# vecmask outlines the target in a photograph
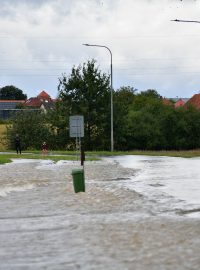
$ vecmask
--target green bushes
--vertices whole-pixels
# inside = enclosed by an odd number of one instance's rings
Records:
[[[44,113],[36,111],[23,111],[18,113],[17,113],[13,119],[12,120],[12,126],[8,127],[7,130],[8,138],[10,143],[9,146],[10,149],[14,149],[14,140],[16,133],[17,135],[18,133],[21,138],[22,149],[26,150],[27,149],[40,149],[43,141],[48,140],[48,141],[51,147],[53,133],[52,135],[46,121],[46,117]]]
[[[164,105],[160,96],[151,90],[137,94],[134,89],[128,88],[123,88],[114,93],[114,143],[115,150],[120,150],[124,151],[137,149],[144,150],[183,150],[200,148],[200,112],[193,107],[175,109],[172,105]],[[17,114],[12,120],[13,124],[8,127],[8,138],[10,143],[9,148],[13,149],[13,143],[16,132],[21,135],[23,149],[35,149],[39,150],[43,141],[47,141],[50,149],[55,150],[75,150],[75,138],[69,138],[69,115],[68,106],[66,106],[66,99],[57,101],[56,107],[47,114],[40,112],[26,111]],[[87,131],[88,126],[87,117],[85,123],[85,136],[83,142],[85,142],[85,150],[106,150],[110,149],[110,140],[108,136],[110,132],[110,117],[101,116],[98,120],[98,114],[96,114],[96,120],[90,127],[90,132]],[[108,131],[104,134],[104,130]]]

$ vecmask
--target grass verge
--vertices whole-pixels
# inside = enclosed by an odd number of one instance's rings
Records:
[[[0,154],[0,164],[4,164],[7,163],[12,162],[12,159],[33,159],[52,160],[56,162],[60,160],[75,160],[73,161],[77,160],[77,156],[75,155],[54,155],[43,155],[35,153],[34,154],[30,153],[27,153],[19,155],[10,153],[2,153],[4,154]],[[97,157],[92,156],[94,157],[88,156],[90,157],[86,157],[86,161],[95,161],[101,159]]]
[[[104,156],[108,156],[127,155],[138,155],[157,156],[161,156],[178,157],[189,158],[196,157],[200,157],[200,149],[198,149],[196,150],[177,151],[174,150],[173,152],[172,150],[168,151],[144,151],[140,150],[128,151],[121,151],[109,152],[105,151],[95,152],[86,152],[86,155],[95,156],[99,156],[99,157]]]
[[[185,158],[200,157],[200,150],[198,149],[199,150],[177,151],[135,151],[116,151],[112,152],[106,151],[94,151],[90,152],[88,151],[84,154],[86,154],[86,159],[87,161],[98,160],[102,157],[108,156],[127,155],[138,155],[159,156],[181,157]],[[0,154],[0,164],[8,163],[13,161],[11,159],[15,158],[34,159],[48,159],[52,160],[56,162],[60,160],[77,160],[77,156],[75,151],[53,151],[48,154],[50,155],[41,155],[41,151],[26,151],[19,155],[7,152]]]
[[[3,164],[12,162],[13,161],[9,158],[2,156],[0,156],[0,165]]]

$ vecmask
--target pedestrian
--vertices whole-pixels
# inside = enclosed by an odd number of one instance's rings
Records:
[[[46,142],[44,141],[42,144],[41,150],[42,148],[42,154],[44,154],[44,155],[48,153],[48,146]]]
[[[15,147],[17,154],[20,153],[21,155],[21,140],[18,133],[17,135],[16,133],[15,142]]]

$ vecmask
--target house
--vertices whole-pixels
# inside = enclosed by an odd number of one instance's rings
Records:
[[[16,111],[19,104],[24,104],[25,102],[25,100],[0,100],[0,119],[5,119],[9,118],[12,113]]]
[[[6,119],[10,117],[13,113],[20,110],[20,109],[17,108],[19,104],[23,104],[24,109],[23,110],[31,109],[34,110],[43,110],[46,114],[47,110],[54,108],[55,100],[51,98],[49,94],[44,91],[43,91],[36,97],[32,97],[26,100],[0,100],[0,119]]]
[[[166,98],[162,98],[162,102],[164,105],[168,105],[173,106],[174,105],[172,101]]]
[[[196,94],[192,96],[185,104],[186,108],[187,107],[191,105],[197,109],[199,109],[200,111],[200,94]]]
[[[0,110],[9,109],[16,109],[16,107],[20,104],[24,104],[25,100],[0,100]]]
[[[185,105],[185,101],[182,99],[180,99],[176,101],[174,105],[175,108],[181,107]]]
[[[32,97],[25,101],[27,102],[24,103],[25,107],[26,107],[34,109],[40,109],[44,111],[45,113],[48,110],[53,108],[55,103],[55,100],[51,98],[49,94],[44,91],[43,91],[36,97]]]

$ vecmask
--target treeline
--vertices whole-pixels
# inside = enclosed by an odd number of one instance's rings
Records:
[[[128,108],[122,124],[119,113],[117,115],[119,123],[116,127],[115,137],[116,141],[115,145],[117,149],[122,150],[138,149],[145,150],[170,150],[174,149],[179,150],[200,148],[200,111],[192,107],[181,107],[175,109],[173,105],[164,105],[160,96],[153,90],[147,90],[147,91],[134,95],[131,103]]]
[[[85,135],[82,142],[84,146],[85,150],[110,150],[110,120],[111,116],[110,107],[110,85],[109,76],[100,72],[94,60],[92,60],[76,68],[74,66],[70,76],[63,75],[59,80],[58,93],[58,98],[54,108],[47,113],[23,112],[17,114],[13,119],[12,124],[8,130],[8,136],[12,147],[13,138],[17,132],[21,136],[24,149],[40,149],[42,141],[47,141],[50,149],[75,149],[75,139],[69,137],[69,116],[74,115],[84,115]],[[192,149],[200,147],[200,112],[194,108],[190,107],[187,108],[183,107],[175,109],[173,106],[163,104],[161,96],[154,90],[148,90],[138,93],[137,90],[131,87],[122,87],[113,93],[114,123],[114,146],[115,150],[131,150],[135,149],[150,150]]]
[[[24,92],[20,89],[12,85],[8,85],[10,86],[5,86],[1,88],[0,89],[0,100],[23,100],[27,99],[27,95],[23,93]]]

